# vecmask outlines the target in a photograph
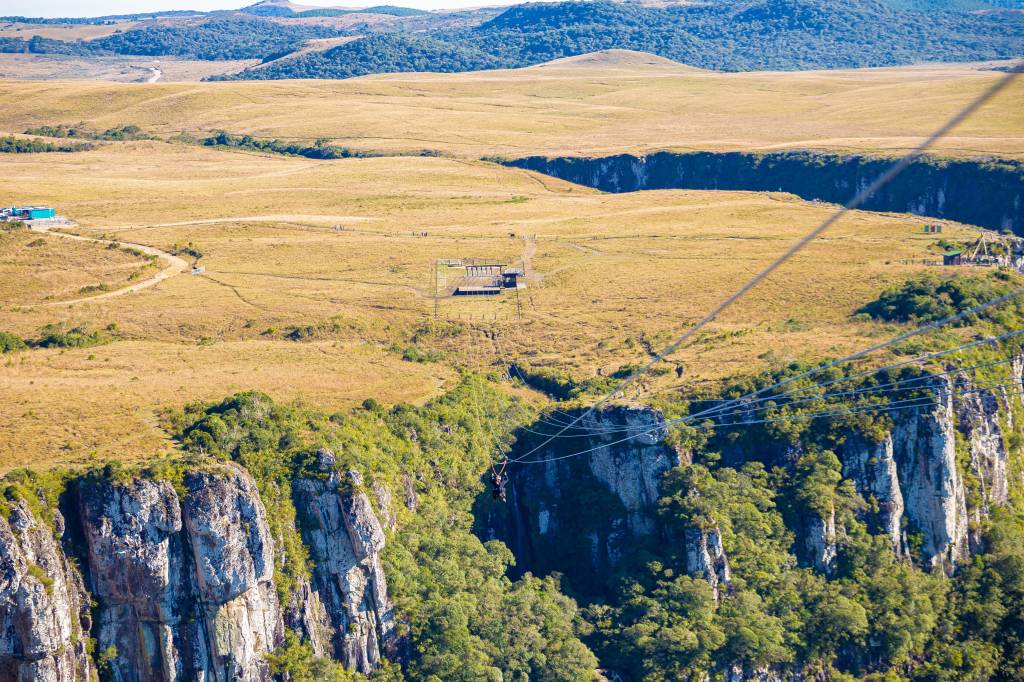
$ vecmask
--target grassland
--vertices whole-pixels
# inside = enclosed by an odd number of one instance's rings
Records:
[[[436,150],[466,158],[500,155],[633,152],[654,149],[768,150],[794,148],[895,152],[910,148],[951,113],[1001,75],[966,65],[938,65],[909,68],[822,72],[724,74],[698,71],[679,65],[644,65],[635,56],[616,54],[609,57],[566,60],[528,69],[470,74],[404,74],[337,81],[124,85],[105,83],[0,83],[5,105],[0,113],[0,131],[17,131],[44,123],[85,121],[100,129],[131,123],[161,134],[209,132],[218,129],[261,136],[310,140],[324,136],[352,148],[373,151]],[[942,154],[964,156],[991,154],[1024,158],[1024,109],[1018,106],[1024,92],[1020,82],[939,144]]]
[[[28,81],[51,80],[84,80],[132,83],[146,83],[153,75],[152,68],[160,68],[160,82],[193,82],[211,76],[235,72],[256,64],[258,60],[212,61],[200,61],[163,57],[158,60],[150,57],[98,56],[86,58],[63,55],[37,54],[0,54],[0,80],[21,80]]]
[[[108,36],[118,32],[128,31],[138,26],[140,22],[122,21],[105,24],[67,24],[45,23],[38,24],[18,22],[10,22],[0,21],[0,37],[28,39],[37,36],[50,39],[67,41],[86,40],[91,40]]]
[[[673,191],[610,195],[476,158],[489,153],[600,152],[664,146],[709,148],[848,145],[894,150],[910,142],[995,76],[966,69],[917,69],[819,74],[721,76],[680,70],[672,65],[623,63],[610,69],[571,63],[510,73],[365,79],[339,83],[238,83],[189,85],[37,84],[38,107],[24,107],[17,95],[26,84],[0,83],[10,107],[0,112],[0,130],[83,120],[94,129],[133,123],[161,135],[209,128],[304,139],[323,135],[363,149],[402,151],[425,147],[443,150],[445,157],[404,156],[323,161],[156,141],[109,143],[91,152],[63,155],[14,155],[3,159],[0,204],[47,202],[78,222],[75,231],[173,250],[189,243],[202,254],[203,275],[180,274],[142,292],[69,306],[47,306],[47,297],[65,295],[83,282],[113,280],[130,270],[126,253],[57,241],[4,267],[0,301],[0,329],[29,338],[47,323],[119,328],[119,340],[93,349],[30,350],[0,359],[0,391],[11,408],[0,411],[0,470],[26,463],[82,462],[94,457],[142,458],[167,445],[156,423],[161,410],[251,387],[334,410],[373,397],[383,402],[424,400],[451,379],[460,364],[481,368],[510,358],[586,376],[642,360],[826,216],[832,208],[781,194]],[[837,225],[671,360],[684,368],[684,379],[664,376],[651,390],[749,372],[781,359],[832,355],[868,345],[891,329],[850,317],[857,307],[921,267],[900,263],[937,253],[936,236],[921,234],[921,218],[858,212]],[[524,261],[529,271],[519,319],[515,298],[439,301],[435,320],[433,260],[468,256]],[[957,144],[1010,156],[1024,126],[1010,94],[965,128]],[[922,106],[905,95],[908,87],[932,104],[921,121],[898,113]],[[969,239],[974,230],[947,222],[943,238]],[[439,362],[417,362],[406,352],[415,344]],[[874,93],[873,112],[865,109],[866,92]]]

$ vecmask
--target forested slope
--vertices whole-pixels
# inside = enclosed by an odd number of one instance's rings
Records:
[[[515,5],[495,17],[492,10],[470,11],[456,21],[444,14],[423,15],[384,5],[371,11],[391,17],[388,21],[351,28],[295,21],[308,14],[277,5],[258,5],[241,13],[221,13],[138,27],[97,40],[68,42],[44,38],[0,38],[0,51],[51,54],[100,55],[105,54],[171,55],[199,59],[281,58],[269,68],[251,68],[233,78],[338,78],[390,71],[461,71],[524,66],[599,50],[624,49],[648,52],[694,66],[730,71],[766,69],[808,69],[897,65],[923,61],[966,61],[1010,58],[1024,54],[1024,13],[1017,11],[974,11],[948,6],[898,5],[871,0],[834,3],[823,0],[759,0],[749,3],[682,4],[660,7],[600,0],[593,2],[567,2]],[[342,47],[287,57],[309,39],[345,35],[362,38]],[[331,16],[335,10],[313,10],[308,16]]]

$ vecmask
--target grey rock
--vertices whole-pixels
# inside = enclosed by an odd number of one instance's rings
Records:
[[[312,588],[323,605],[326,621],[321,621],[319,627],[333,630],[330,649],[332,656],[352,669],[366,673],[376,668],[381,658],[394,650],[394,618],[380,557],[387,538],[366,494],[350,488],[362,484],[362,478],[349,474],[349,484],[345,486],[338,473],[331,471],[326,477],[297,479],[292,487],[298,512],[304,520],[303,531],[314,565]]]
[[[64,556],[54,530],[36,519],[24,501],[14,502],[9,516],[0,515],[0,679],[16,682],[69,682],[88,679],[91,666],[82,634],[83,625],[88,626],[88,604],[79,575]],[[61,530],[64,522],[55,510],[56,526]]]

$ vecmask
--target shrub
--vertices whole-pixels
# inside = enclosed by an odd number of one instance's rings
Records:
[[[26,349],[29,346],[20,338],[7,332],[0,332],[0,353],[10,353]]]
[[[112,328],[91,331],[83,326],[67,327],[62,324],[50,324],[40,329],[40,338],[32,344],[44,348],[83,348],[106,344],[113,341]]]
[[[918,321],[923,322],[935,321],[966,310],[1009,293],[1016,288],[1015,279],[1000,271],[987,276],[955,276],[951,278],[943,278],[936,275],[925,275],[908,280],[903,285],[885,290],[878,298],[859,309],[856,313],[867,315],[874,319],[898,322]],[[956,322],[956,326],[965,326],[975,323],[980,319],[997,320],[1006,319],[1008,314],[1019,314],[1020,302],[1014,301],[1002,306],[996,306],[964,317]]]

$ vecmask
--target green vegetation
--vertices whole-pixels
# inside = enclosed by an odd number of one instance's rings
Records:
[[[27,349],[28,346],[23,339],[8,332],[4,332],[0,331],[0,353],[11,353]]]
[[[769,471],[756,461],[737,469],[692,465],[674,469],[666,478],[665,495],[659,502],[662,520],[676,539],[638,558],[635,565],[623,575],[609,602],[587,606],[585,616],[593,628],[593,643],[604,664],[647,680],[674,680],[737,664],[748,670],[779,664],[832,679],[906,669],[921,657],[943,613],[946,582],[942,577],[924,574],[896,560],[886,539],[871,536],[852,510],[860,504],[851,487],[839,485],[838,461],[832,453],[816,452],[791,475],[781,469]],[[831,579],[812,569],[797,567],[790,514],[807,514],[827,498],[837,506],[846,535],[840,539],[838,569]],[[717,603],[706,580],[686,576],[685,546],[680,535],[687,529],[720,532],[732,573],[731,585],[721,590]]]
[[[156,23],[88,41],[67,42],[35,36],[27,40],[19,38],[0,38],[0,52],[54,54],[93,56],[108,54],[141,55],[158,56],[163,55],[206,60],[260,59],[295,49],[307,39],[338,36],[340,31],[314,24],[286,24],[254,17],[218,16],[207,18],[197,23]]]
[[[43,585],[45,590],[48,595],[52,595],[54,584],[53,580],[42,567],[33,563],[28,566],[27,574],[35,579],[41,584]]]
[[[442,72],[456,72],[497,68],[503,65],[499,60],[463,43],[446,42],[427,37],[398,34],[381,34],[356,40],[325,51],[309,53],[256,68],[251,68],[236,74],[218,77],[220,80],[247,79],[269,80],[287,78],[346,78],[374,73],[421,71]]]
[[[0,153],[41,153],[58,152],[65,153],[95,150],[95,145],[87,143],[72,144],[68,143],[54,143],[39,139],[28,139],[9,136],[1,136],[0,141]]]
[[[1020,53],[1024,32],[1024,18],[1017,14],[974,14],[963,11],[923,11],[889,6],[870,0],[834,4],[823,0],[762,0],[739,7],[731,3],[693,3],[658,7],[603,1],[591,2],[532,3],[514,6],[481,26],[457,30],[441,29],[415,36],[396,33],[368,37],[328,51],[283,60],[267,68],[246,70],[234,77],[253,79],[284,78],[342,78],[370,73],[412,71],[454,71],[517,67],[599,50],[624,49],[644,51],[695,66],[724,70],[839,68],[892,65],[927,60],[955,61],[1012,57]]]
[[[285,644],[268,657],[272,674],[285,676],[291,682],[354,682],[365,677],[350,672],[339,663],[315,655],[312,647],[309,643],[301,642],[294,632],[287,630],[285,634]]]
[[[295,143],[260,139],[247,135],[237,136],[221,131],[202,140],[202,144],[206,146],[240,148],[254,151],[267,152],[317,159],[336,159],[354,157],[370,157],[379,155],[367,152],[355,152],[347,148],[331,145],[327,139],[317,139],[312,146]]]
[[[28,129],[24,134],[60,138],[70,138],[105,141],[144,140],[157,138],[142,131],[138,126],[126,125],[108,129],[102,132],[90,131],[83,123],[73,125],[60,124],[53,126],[41,126]]]
[[[285,548],[277,587],[286,598],[297,577],[309,574],[306,556],[289,491],[294,477],[322,475],[312,467],[316,448],[328,446],[336,453],[338,471],[358,470],[367,481],[378,481],[398,492],[406,479],[415,481],[419,507],[415,515],[403,509],[399,530],[389,539],[384,558],[401,634],[409,639],[413,656],[401,670],[393,666],[380,675],[382,679],[516,679],[589,680],[597,661],[575,635],[575,604],[560,592],[556,578],[510,580],[505,576],[513,556],[500,542],[481,542],[471,531],[473,502],[483,489],[481,476],[497,455],[494,448],[510,445],[512,428],[530,418],[529,411],[484,380],[467,376],[453,391],[419,408],[401,404],[387,411],[369,400],[366,407],[329,416],[296,408],[276,405],[261,393],[241,393],[215,405],[191,405],[172,420],[172,427],[185,450],[240,462],[252,473],[263,497],[272,531]],[[297,679],[348,679],[336,668],[316,659],[302,643],[291,638],[272,660],[276,670],[289,672]]]
[[[562,57],[615,48],[645,51],[698,67],[728,70],[841,68],[906,64],[921,61],[971,61],[1019,56],[1024,38],[1024,17],[1016,12],[972,13],[978,6],[1016,2],[1011,0],[949,2],[942,0],[859,0],[837,4],[822,0],[759,0],[740,6],[730,3],[692,3],[657,6],[600,0],[593,2],[530,3],[514,6],[490,20],[473,26],[474,13],[468,13],[468,26],[452,29],[452,22],[428,20],[375,33],[333,49],[286,58],[307,39],[340,36],[343,31],[325,26],[281,19],[345,15],[353,11],[331,8],[299,11],[276,5],[257,4],[236,15],[215,15],[187,23],[161,22],[90,41],[67,42],[43,38],[0,38],[0,52],[90,55],[111,54],[172,55],[196,59],[282,59],[262,68],[248,69],[233,77],[249,79],[302,78],[344,78],[371,73],[417,71],[461,71],[524,66]],[[382,6],[357,11],[406,17],[425,13],[400,7]]]
[[[32,346],[44,348],[84,348],[112,343],[115,339],[116,325],[109,325],[104,329],[90,330],[84,326],[69,326],[65,324],[56,323],[47,325],[40,329],[38,339],[31,341]]]
[[[513,364],[510,368],[510,373],[513,378],[534,389],[543,392],[555,400],[564,401],[576,399],[588,395],[601,394],[612,390],[616,385],[639,369],[639,365],[624,365],[607,376],[596,376],[583,379],[576,379],[567,372],[551,368],[539,367],[525,367]],[[668,368],[652,368],[649,374],[656,376],[670,372]]]
[[[959,313],[1000,297],[1020,288],[1020,279],[1006,272],[998,271],[985,276],[965,276],[941,277],[936,275],[916,277],[899,286],[885,290],[878,298],[859,309],[857,313],[865,313],[876,319],[898,322],[932,322]],[[971,314],[955,322],[955,326],[968,326],[982,319],[1004,325],[1024,317],[1024,303],[1018,297],[1006,303]]]
[[[400,17],[425,15],[429,13],[418,9],[388,5],[384,5],[355,9],[327,8],[320,8],[296,11],[289,7],[261,2],[244,8],[239,11],[256,16],[270,16],[284,18],[335,17],[358,13],[363,14],[380,14]]]

